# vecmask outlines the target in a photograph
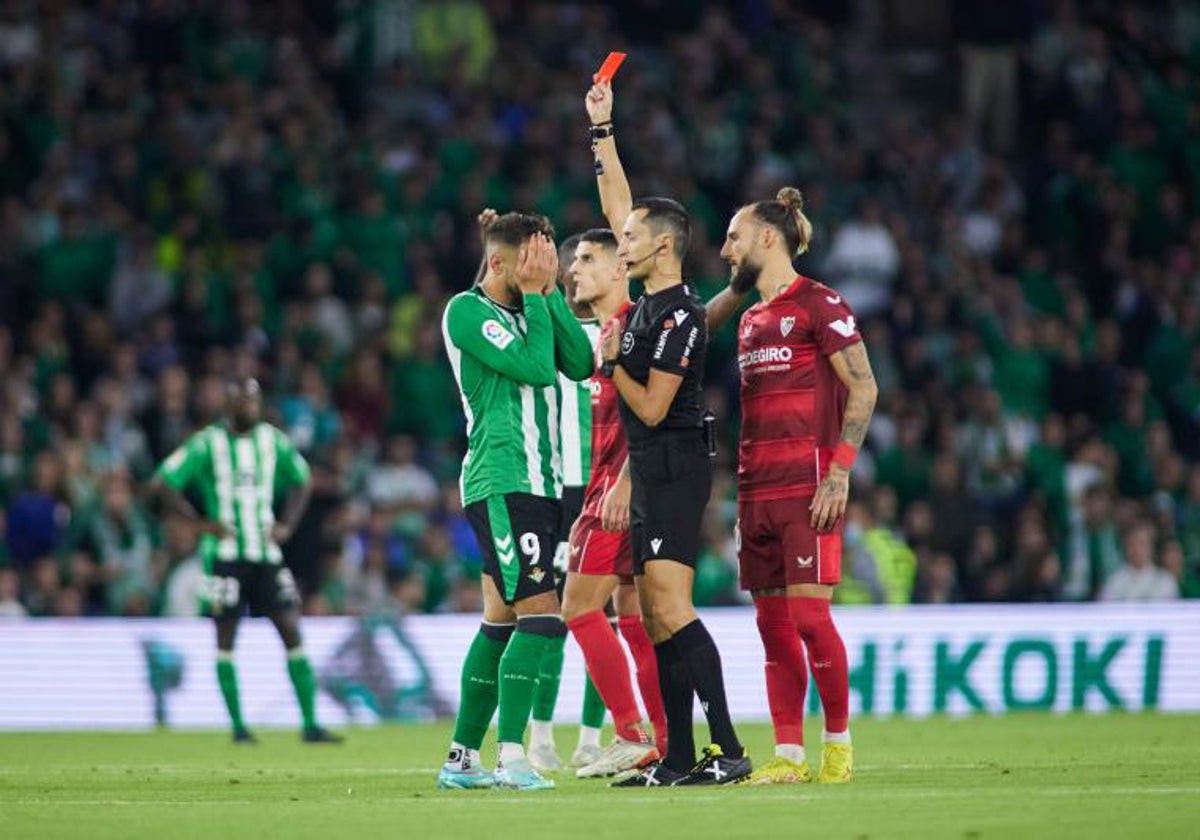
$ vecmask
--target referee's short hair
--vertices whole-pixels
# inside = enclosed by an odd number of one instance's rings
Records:
[[[510,247],[518,247],[537,234],[543,234],[553,240],[555,236],[555,230],[548,218],[539,214],[527,214],[511,212],[500,216],[486,229],[485,242],[489,245],[502,245]]]
[[[673,253],[681,262],[686,255],[690,244],[691,226],[687,211],[681,204],[671,199],[660,197],[647,197],[634,201],[630,211],[645,210],[645,221],[655,235],[670,233],[673,238]]]

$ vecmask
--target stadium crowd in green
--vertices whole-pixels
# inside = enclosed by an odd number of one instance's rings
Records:
[[[144,479],[190,431],[219,417],[226,376],[257,375],[268,394],[268,412],[314,465],[315,502],[285,553],[314,613],[478,610],[480,555],[456,497],[464,423],[439,333],[443,303],[473,278],[480,255],[474,217],[484,206],[545,212],[563,236],[600,223],[582,99],[591,70],[609,48],[628,47],[616,120],[627,168],[640,193],[675,196],[693,212],[697,229],[687,267],[705,298],[721,288],[728,271],[717,255],[731,210],[791,182],[803,187],[817,236],[800,269],[838,288],[857,309],[880,386],[880,401],[848,509],[842,603],[1141,600],[1200,595],[1200,19],[1184,5],[1048,4],[1007,31],[960,30],[961,44],[982,43],[1020,67],[1016,110],[977,133],[971,101],[901,91],[888,116],[876,120],[846,56],[853,25],[833,3],[824,17],[781,3],[656,3],[657,17],[623,3],[390,2],[147,3],[1,4],[0,25],[0,615],[188,615],[200,570],[186,526],[145,507]],[[697,578],[697,604],[736,604],[733,456],[737,419],[736,335],[731,328],[712,339],[706,396],[721,418],[724,440]]]

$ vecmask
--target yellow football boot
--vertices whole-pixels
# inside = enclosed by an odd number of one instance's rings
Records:
[[[797,763],[786,758],[777,756],[761,767],[754,770],[749,776],[742,780],[739,784],[757,785],[807,783],[813,781],[807,760]]]
[[[847,743],[838,743],[826,742],[823,746],[821,764],[818,779],[819,783],[842,783],[851,781],[852,777],[853,755],[852,745]]]

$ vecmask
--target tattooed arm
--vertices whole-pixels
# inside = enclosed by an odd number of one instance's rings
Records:
[[[835,372],[849,391],[842,427],[841,440],[858,450],[863,445],[876,402],[878,390],[864,343],[860,341],[832,354],[829,358]],[[834,463],[819,486],[811,506],[811,523],[818,532],[830,528],[844,514],[848,498],[849,470]]]

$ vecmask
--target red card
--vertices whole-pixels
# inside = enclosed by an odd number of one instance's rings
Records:
[[[594,76],[595,83],[611,83],[613,77],[620,66],[625,59],[627,54],[620,52],[612,51],[607,57],[597,72]]]

